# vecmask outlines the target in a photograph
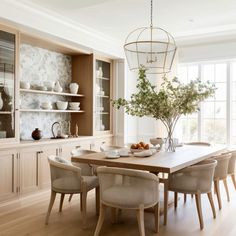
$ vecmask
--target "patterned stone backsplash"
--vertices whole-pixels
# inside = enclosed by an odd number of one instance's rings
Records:
[[[64,91],[68,91],[68,86],[71,81],[71,57],[69,56],[54,52],[44,49],[25,44],[20,45],[20,80],[29,82],[33,86],[42,86],[49,81],[54,82],[54,84],[58,80]],[[43,133],[43,138],[48,138],[52,136],[51,129],[52,124],[57,121],[69,121],[70,117],[69,113],[57,113],[35,112],[21,112],[20,117],[20,136],[21,140],[26,140],[31,139],[31,133],[35,128],[39,128]],[[47,101],[52,103],[52,104],[55,109],[55,101],[69,101],[68,97],[54,95],[50,95],[27,93],[20,93],[20,106],[23,110],[25,108],[32,109],[40,109],[40,104]],[[67,130],[67,126],[66,122],[64,122],[64,126],[65,133]]]

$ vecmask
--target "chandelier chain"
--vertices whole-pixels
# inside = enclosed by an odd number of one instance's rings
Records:
[[[150,27],[153,27],[153,0],[151,0],[151,8],[150,21]]]

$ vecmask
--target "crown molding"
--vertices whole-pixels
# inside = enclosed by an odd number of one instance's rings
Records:
[[[71,42],[80,46],[88,48],[93,52],[101,52],[112,57],[117,58],[123,58],[124,56],[123,50],[120,44],[114,39],[108,36],[94,30],[84,25],[78,23],[56,13],[45,9],[26,0],[16,1],[18,0],[4,0],[0,2],[0,15],[2,19],[12,22],[19,30],[28,31],[33,30],[55,36]]]

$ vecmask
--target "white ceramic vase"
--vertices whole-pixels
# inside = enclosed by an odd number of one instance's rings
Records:
[[[70,93],[75,94],[77,94],[79,87],[80,86],[76,83],[70,83],[69,87],[70,91]]]
[[[61,88],[60,84],[58,80],[55,84],[54,89],[55,92],[62,92],[62,86]]]
[[[3,107],[3,101],[1,91],[0,94],[0,111]]]

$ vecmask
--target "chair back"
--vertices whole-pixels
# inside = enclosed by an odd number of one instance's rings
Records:
[[[211,146],[211,144],[207,142],[190,142],[186,143],[183,144],[187,145],[193,145],[206,146]]]
[[[82,180],[81,175],[81,169],[78,167],[72,165],[71,162],[60,157],[54,156],[52,155],[48,157],[48,160],[50,165],[51,181],[51,185],[53,189],[57,184],[59,181],[61,186],[66,185],[66,180],[71,181],[69,180],[74,180],[74,179],[79,182]]]
[[[73,162],[73,166],[74,165],[81,168],[81,172],[82,176],[90,176],[94,174],[93,172],[94,172],[93,168],[89,164],[76,162]],[[71,155],[74,157],[79,156],[86,155],[94,153],[96,153],[96,151],[81,149],[74,149],[71,151]]]
[[[231,157],[229,161],[228,169],[228,173],[229,175],[234,174],[235,174],[235,170],[236,166],[235,167],[236,163],[236,150],[232,151],[227,151],[222,154],[231,154]]]
[[[120,146],[108,145],[103,144],[103,145],[100,146],[100,151],[102,152],[114,150],[124,148]]]
[[[209,159],[200,162],[192,166],[183,169],[177,172],[170,175],[170,184],[169,188],[173,191],[175,191],[185,193],[207,193],[211,191],[213,179],[215,168],[217,164],[217,161],[213,159]]]
[[[144,207],[148,205],[153,206],[159,201],[159,180],[157,176],[153,174],[142,171],[126,169],[119,168],[103,167],[98,167],[97,172],[99,180],[100,188],[100,197],[102,202],[109,201],[107,198],[107,192],[111,192],[110,196],[111,196],[110,202],[113,202],[114,205],[116,205],[116,200],[119,202],[123,195],[123,201],[122,205],[126,205],[127,208],[136,205],[138,208],[141,203]]]
[[[228,169],[229,163],[231,157],[231,153],[226,153],[228,154],[222,154],[217,156],[213,156],[214,159],[217,160],[217,165],[215,170],[214,179],[223,179],[227,178],[228,173]]]

